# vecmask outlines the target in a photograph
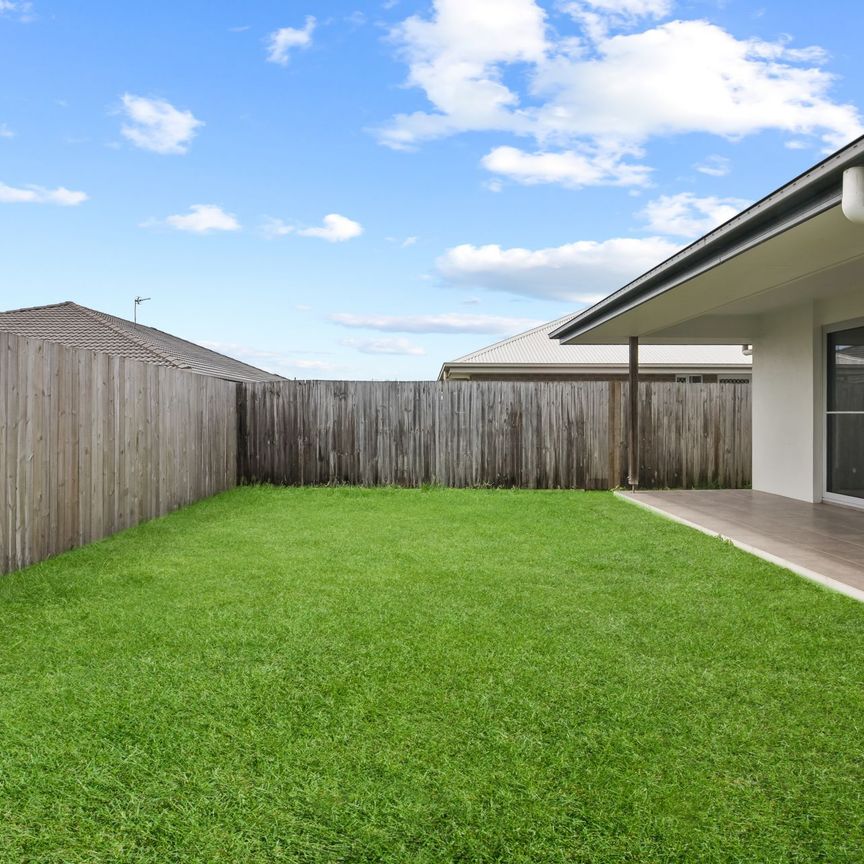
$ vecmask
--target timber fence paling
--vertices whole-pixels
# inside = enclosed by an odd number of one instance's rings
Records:
[[[416,486],[427,483],[458,487],[613,488],[626,480],[629,391],[627,382],[411,382],[293,381],[239,384],[179,370],[0,333],[0,572],[7,572],[103,537],[235,485],[239,481],[299,485],[338,483]],[[739,384],[694,385],[650,382],[640,384],[640,470],[643,487],[706,485],[740,487],[750,483],[751,387]]]
[[[0,333],[0,508],[0,573],[8,572],[94,540],[236,485],[238,463],[237,384],[183,371]]]
[[[417,486],[428,482],[449,486],[519,486],[533,488],[614,488],[624,481],[630,391],[627,382],[409,382],[289,381],[240,385],[239,462],[242,480],[297,485],[340,483]],[[645,381],[639,385],[641,474],[643,487],[708,486],[742,487],[750,483],[750,386],[743,384],[684,384]]]

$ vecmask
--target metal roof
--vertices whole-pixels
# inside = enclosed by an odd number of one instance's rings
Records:
[[[184,369],[200,374],[235,381],[258,381],[281,380],[281,377],[162,331],[66,301],[62,303],[0,312],[0,330],[24,337],[39,339],[72,347],[110,354],[162,366]]]
[[[840,203],[843,170],[853,165],[861,164],[864,157],[864,136],[861,136],[671,257],[589,308],[562,321],[560,326],[549,333],[552,339],[574,338],[644,302],[809,219]]]
[[[549,338],[552,332],[573,318],[571,314],[485,347],[445,364],[445,368],[476,364],[541,366],[555,365],[603,367],[628,365],[628,347],[624,345],[566,345]],[[710,367],[724,366],[750,369],[751,358],[743,354],[742,345],[641,345],[640,350],[640,365],[660,367]]]

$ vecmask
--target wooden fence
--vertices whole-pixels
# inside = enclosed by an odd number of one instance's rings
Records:
[[[290,382],[238,384],[167,368],[0,333],[0,572],[10,571],[110,534],[245,481],[290,484],[332,483],[470,486],[494,485],[534,488],[611,488],[626,481],[627,384],[599,382]],[[729,384],[685,385],[652,382],[640,385],[641,480],[644,487],[743,486],[750,481],[750,386]]]
[[[491,485],[536,488],[611,488],[626,483],[626,432],[629,413],[626,382],[339,382],[315,381],[241,385],[238,391],[239,474],[245,480],[297,485],[330,483],[469,486]],[[751,386],[736,384],[681,384],[652,382],[640,384],[640,474],[643,487],[744,486],[750,483],[751,433]]]
[[[236,484],[237,448],[236,384],[163,367],[0,333],[0,572],[6,572],[113,533]]]

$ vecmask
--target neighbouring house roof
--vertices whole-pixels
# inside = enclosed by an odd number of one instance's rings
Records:
[[[157,365],[187,370],[200,374],[235,381],[259,381],[280,380],[281,377],[162,331],[67,301],[62,303],[0,312],[0,330],[24,337],[39,339],[64,345],[128,358]]]
[[[624,345],[565,345],[550,338],[550,334],[572,318],[571,314],[495,343],[444,364],[439,377],[443,378],[452,371],[492,367],[523,367],[525,371],[569,367],[585,370],[608,371],[628,368],[628,347]],[[695,369],[722,369],[749,371],[751,367],[751,358],[743,353],[741,345],[707,345],[645,345],[640,347],[640,367],[672,370]]]
[[[842,197],[842,176],[846,168],[861,164],[864,157],[864,136],[861,136],[661,263],[584,311],[565,319],[549,334],[552,339],[563,340],[575,339],[703,274],[760,245],[838,206]]]

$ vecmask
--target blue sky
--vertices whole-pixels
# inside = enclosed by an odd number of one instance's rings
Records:
[[[0,308],[71,300],[129,318],[135,294],[153,298],[140,309],[140,320],[293,377],[434,378],[441,363],[541,321],[559,317],[614,289],[862,132],[859,6],[851,2],[802,3],[676,2],[672,0],[440,0],[436,2],[152,2],[147,4],[0,0]]]

